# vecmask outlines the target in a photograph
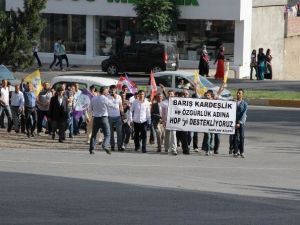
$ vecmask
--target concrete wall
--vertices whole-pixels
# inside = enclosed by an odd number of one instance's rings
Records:
[[[253,7],[269,6],[276,6],[285,5],[291,2],[292,1],[297,1],[295,0],[253,0]]]
[[[272,63],[273,65],[273,79],[282,79],[286,78],[284,74],[283,68],[284,58],[284,34],[285,22],[284,18],[283,6],[271,6],[257,7],[253,7],[252,24],[252,49],[257,49],[261,47],[265,49],[271,48],[273,59]]]
[[[108,2],[108,0],[97,0],[93,1],[81,0],[65,0],[61,1],[57,0],[47,0],[46,8],[42,11],[46,13],[67,14],[91,15],[114,16],[134,17],[137,15],[133,9],[133,4],[128,3],[116,2]],[[188,19],[204,19],[227,20],[243,20],[245,16],[240,13],[241,1],[245,0],[197,0],[198,5],[194,6],[187,5],[180,6],[181,12],[181,18]],[[15,9],[23,7],[23,0],[6,0],[6,9],[8,10],[12,8]]]
[[[300,66],[299,68],[300,62],[300,36],[295,36],[293,37],[289,37],[285,39],[285,43],[284,60],[284,72],[283,79],[290,80],[300,80]]]

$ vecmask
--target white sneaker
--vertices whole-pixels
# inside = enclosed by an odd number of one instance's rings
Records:
[[[245,158],[245,154],[243,153],[240,154],[241,158]]]
[[[198,148],[194,148],[194,152],[199,152]]]

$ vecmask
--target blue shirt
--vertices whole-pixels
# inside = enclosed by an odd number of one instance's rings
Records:
[[[26,107],[31,107],[31,108],[36,106],[36,97],[34,93],[35,92],[24,92],[25,106]]]

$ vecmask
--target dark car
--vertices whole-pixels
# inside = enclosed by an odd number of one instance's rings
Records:
[[[156,72],[168,70],[178,70],[178,53],[177,48],[175,44],[170,42],[141,42],[134,45],[123,48],[120,52],[111,56],[107,59],[102,62],[102,70],[106,72],[111,75],[116,75],[120,72],[148,72],[152,71]]]

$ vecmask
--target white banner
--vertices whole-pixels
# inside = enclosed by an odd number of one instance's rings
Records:
[[[212,133],[233,134],[235,133],[236,113],[236,102],[232,101],[214,100],[191,98],[171,98],[169,101],[168,114],[166,128],[172,130],[184,131],[203,132]]]

